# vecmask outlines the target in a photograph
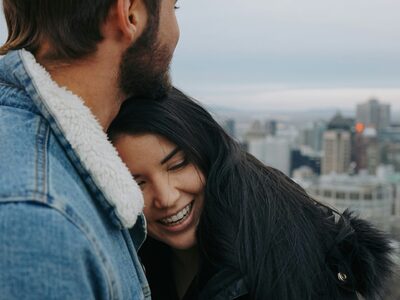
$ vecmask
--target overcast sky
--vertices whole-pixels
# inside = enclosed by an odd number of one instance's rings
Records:
[[[322,107],[353,108],[356,102],[364,101],[371,97],[376,97],[385,102],[391,103],[394,109],[400,110],[400,0],[190,0],[179,0],[177,13],[181,29],[181,36],[172,67],[173,81],[185,91],[207,104],[263,109],[312,109]],[[3,21],[0,25],[0,40],[4,41],[6,33]]]

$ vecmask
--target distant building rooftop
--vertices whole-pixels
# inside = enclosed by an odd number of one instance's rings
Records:
[[[330,130],[335,130],[339,129],[344,130],[351,130],[351,129],[354,125],[354,119],[350,118],[347,118],[343,117],[341,113],[339,111],[330,121],[328,124],[327,129]]]

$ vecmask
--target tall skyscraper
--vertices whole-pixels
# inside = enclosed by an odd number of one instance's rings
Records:
[[[380,103],[377,99],[372,99],[364,103],[358,104],[357,107],[356,119],[357,123],[362,123],[366,127],[372,127],[379,131],[386,128],[390,126],[391,120],[391,109],[389,104]]]
[[[247,147],[248,152],[253,155],[265,164],[273,167],[278,169],[288,175],[290,175],[291,149],[291,145],[289,140],[283,137],[268,136],[265,128],[259,121],[255,121],[252,125],[250,129],[245,136],[245,140]]]
[[[354,152],[353,150],[356,171],[367,170],[369,174],[374,175],[378,166],[380,165],[381,161],[381,148],[379,144],[377,133],[377,129],[370,127],[366,128],[360,123],[356,123],[356,131],[354,137],[354,144],[353,142]]]
[[[247,146],[247,151],[253,155],[260,160],[263,161],[263,160],[265,153],[265,139],[267,135],[266,131],[261,122],[257,120],[253,122],[249,130],[244,136],[244,140]]]
[[[319,152],[322,150],[323,144],[323,134],[327,127],[327,125],[325,121],[314,121],[316,122],[309,123],[306,127],[302,129],[301,134],[301,140],[300,142],[302,145],[310,147],[313,151]]]
[[[328,174],[333,172],[340,174],[345,173],[349,170],[351,159],[351,133],[347,131],[341,130],[329,130],[324,133],[323,141],[324,151],[324,156],[322,162],[322,174]]]
[[[324,155],[322,161],[322,174],[336,173],[338,174],[347,173],[350,167],[352,150],[352,141],[351,137],[352,119],[343,118],[339,112],[330,122],[327,129],[324,133],[323,138],[323,147]]]
[[[264,153],[263,162],[267,165],[271,166],[281,171],[287,175],[290,176],[291,156],[291,146],[289,140],[282,137],[267,136],[264,143]]]

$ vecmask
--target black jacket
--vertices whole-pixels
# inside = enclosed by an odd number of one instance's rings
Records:
[[[179,300],[175,287],[174,276],[173,278],[171,263],[171,248],[149,237],[140,250],[139,255],[144,266],[151,290],[153,300]],[[240,274],[227,268],[223,268],[207,279],[204,285],[200,283],[197,277],[193,280],[183,299],[184,300],[252,300],[249,294],[244,277]],[[347,290],[344,288],[340,299],[347,300],[357,300],[358,298],[355,292]],[[330,300],[329,295],[321,294],[317,300]]]

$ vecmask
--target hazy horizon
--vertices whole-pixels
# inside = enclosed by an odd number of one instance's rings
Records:
[[[375,88],[299,88],[270,87],[261,85],[250,87],[233,85],[219,86],[186,86],[178,85],[179,88],[206,105],[218,105],[235,109],[256,110],[256,109],[278,111],[293,111],[297,110],[301,111],[326,109],[352,111],[356,111],[356,105],[367,101],[371,99],[376,99],[383,103],[390,104],[393,112],[400,112],[400,88],[395,89]]]

